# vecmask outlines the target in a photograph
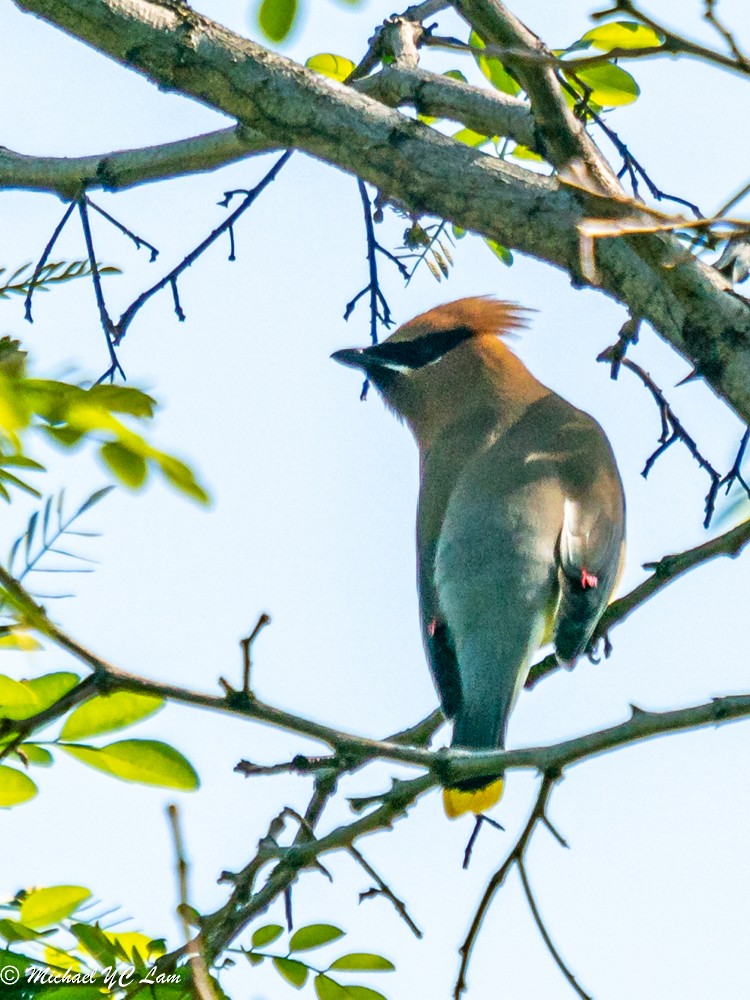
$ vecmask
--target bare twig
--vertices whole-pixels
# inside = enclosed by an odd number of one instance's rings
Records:
[[[115,348],[118,341],[116,329],[107,309],[95,254],[88,212],[88,199],[82,194],[78,200],[78,205],[87,251],[96,301],[110,359],[110,365],[98,381],[113,377],[118,373],[125,380],[125,374],[119,362]]]
[[[422,932],[408,913],[405,903],[395,895],[393,891],[355,846],[351,844],[347,848],[348,853],[355,859],[376,884],[377,886],[359,894],[360,903],[365,899],[378,895],[387,898],[392,904],[400,916],[418,939],[423,937]]]
[[[243,653],[243,675],[242,692],[249,697],[251,693],[250,681],[251,665],[251,647],[258,635],[264,627],[271,623],[271,617],[265,612],[260,615],[256,624],[250,635],[240,641],[240,645]]]
[[[68,205],[60,221],[53,232],[36,265],[30,281],[24,304],[25,318],[28,322],[33,323],[32,310],[32,298],[36,283],[44,267],[55,244],[76,206],[75,198]]]
[[[167,810],[173,837],[179,895],[178,915],[182,924],[186,942],[186,953],[192,974],[192,986],[197,1000],[217,1000],[217,996],[213,988],[201,947],[201,933],[195,934],[191,926],[190,914],[191,910],[188,897],[188,864],[186,859],[179,821],[178,807],[172,803]]]
[[[86,199],[86,204],[108,221],[116,228],[130,239],[135,245],[137,249],[143,247],[149,250],[150,254],[150,262],[154,262],[158,256],[159,250],[145,239],[140,237],[106,211],[96,204],[87,196]]]
[[[177,279],[188,268],[224,233],[231,229],[238,219],[254,202],[258,197],[275,179],[292,154],[293,150],[287,150],[255,187],[245,193],[243,201],[234,211],[171,270],[162,278],[141,294],[125,309],[117,323],[113,327],[113,337],[115,346],[121,342],[135,316],[151,297],[166,287],[171,287],[175,299],[175,311],[180,321],[185,320],[177,296]]]
[[[459,950],[460,958],[459,971],[453,994],[455,1000],[459,1000],[467,988],[467,974],[472,952],[486,914],[494,897],[514,865],[521,866],[530,840],[536,827],[543,819],[554,783],[558,779],[548,772],[543,776],[537,798],[526,824],[515,845],[499,868],[492,876],[483,894],[470,926],[466,939]],[[572,978],[553,947],[546,930],[542,930],[542,935],[551,952],[567,977]],[[590,1000],[580,989],[572,979],[581,997]],[[537,921],[541,931],[541,922]]]
[[[531,912],[541,936],[551,956],[566,979],[577,994],[583,1000],[593,1000],[581,987],[573,974],[561,957],[553,942],[539,911],[530,886],[523,857],[517,858],[517,866],[520,878]]]

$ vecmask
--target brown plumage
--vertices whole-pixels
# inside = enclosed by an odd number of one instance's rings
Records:
[[[612,450],[599,424],[537,381],[499,337],[526,325],[524,309],[488,298],[469,298],[438,307],[406,323],[380,346],[336,352],[335,360],[363,369],[391,408],[407,421],[419,445],[421,482],[417,522],[418,578],[424,644],[446,716],[454,720],[454,745],[476,750],[503,746],[509,713],[528,672],[531,656],[542,643],[552,640],[559,660],[570,665],[584,652],[618,578],[624,548],[624,497]],[[487,788],[481,779],[445,792],[447,814],[482,810],[499,797],[498,782]]]

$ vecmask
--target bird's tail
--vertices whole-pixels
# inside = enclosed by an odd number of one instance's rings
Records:
[[[447,818],[454,819],[471,811],[476,815],[483,813],[496,804],[501,797],[504,789],[504,779],[500,778],[482,787],[469,789],[459,788],[444,788],[443,793],[443,802]]]

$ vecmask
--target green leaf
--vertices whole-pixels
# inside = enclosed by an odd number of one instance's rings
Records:
[[[53,755],[45,748],[32,743],[22,742],[13,755],[26,763],[38,766],[47,767],[52,765],[54,761]]]
[[[53,926],[72,914],[80,905],[91,897],[91,891],[83,886],[67,885],[31,890],[21,904],[20,915],[21,922],[32,928],[41,928]]]
[[[256,954],[251,951],[243,951],[243,953],[252,966],[256,966],[260,965],[264,961],[265,957],[264,955]]]
[[[76,686],[80,679],[78,675],[68,671],[60,671],[44,675],[41,677],[24,682],[37,699],[38,705],[37,711],[42,711],[51,706]]]
[[[513,256],[510,250],[492,239],[486,238],[483,240],[496,256],[507,266],[512,266],[513,262]]]
[[[133,489],[139,489],[145,482],[148,470],[146,460],[139,454],[119,442],[109,442],[101,445],[100,452],[102,459],[116,477],[127,486]]]
[[[152,418],[157,405],[156,400],[139,390],[131,387],[107,384],[98,384],[88,390],[88,397],[97,404],[112,412],[125,413],[138,418]]]
[[[97,696],[76,708],[68,718],[61,732],[61,740],[75,741],[92,736],[125,728],[157,712],[164,704],[163,698],[127,691],[116,692]]]
[[[56,442],[64,447],[72,447],[80,442],[86,432],[82,430],[66,426],[43,426],[44,432]]]
[[[453,135],[452,138],[467,145],[478,148],[490,141],[491,137],[476,132],[465,127]]]
[[[97,504],[116,488],[112,485],[108,485],[96,491],[87,498],[72,517],[71,522],[77,519],[92,507]]]
[[[329,970],[348,971],[358,971],[362,970],[375,971],[395,971],[395,966],[389,960],[377,954],[365,953],[351,953],[338,959],[329,966]]]
[[[481,71],[494,87],[504,93],[514,96],[520,93],[521,87],[517,82],[507,71],[501,62],[495,58],[490,58],[474,53],[474,58]],[[485,42],[476,32],[472,31],[468,43],[475,48],[486,48]]]
[[[339,984],[334,980],[324,974],[318,974],[314,981],[315,990],[318,1000],[348,1000],[348,994],[344,987]]]
[[[468,83],[466,76],[459,70],[449,70],[441,74],[445,77],[463,82],[464,83]]]
[[[308,968],[301,962],[291,959],[279,957],[273,957],[273,964],[276,969],[283,978],[297,989],[301,989],[305,984],[308,974]]]
[[[259,26],[268,39],[277,43],[283,41],[292,29],[297,13],[297,0],[263,0],[257,15]]]
[[[345,934],[342,930],[332,925],[326,924],[314,924],[301,928],[293,934],[289,944],[289,953],[311,950],[338,939]]]
[[[544,163],[544,158],[537,153],[526,146],[521,144],[516,144],[511,153],[512,157],[522,160]]]
[[[347,1000],[386,1000],[383,994],[364,986],[357,985],[347,986]]]
[[[269,924],[259,928],[252,934],[251,943],[253,948],[257,948],[266,946],[277,940],[283,934],[283,927],[275,924]]]
[[[181,790],[195,790],[199,785],[198,776],[188,761],[173,747],[157,741],[132,739],[121,741],[99,748],[61,743],[60,748],[88,766],[125,781]]]
[[[29,717],[37,712],[39,705],[38,699],[30,688],[28,684],[22,683],[4,675],[0,675],[0,717],[11,719],[23,719]]]
[[[75,936],[81,947],[99,963],[102,967],[113,966],[117,964],[117,952],[115,947],[98,925],[91,925],[80,923],[76,923],[70,926],[71,933]]]
[[[649,27],[636,22],[622,21],[616,21],[600,25],[588,31],[581,37],[580,42],[587,42],[592,46],[603,51],[608,51],[612,49],[640,49],[661,47],[664,43],[664,37]]]
[[[205,504],[209,503],[210,499],[206,491],[196,480],[192,471],[186,464],[171,456],[157,452],[153,456],[158,463],[165,478],[177,489],[201,503]]]
[[[37,639],[26,629],[17,625],[16,627],[9,627],[0,637],[0,650],[11,651],[22,651],[26,652],[38,650],[43,648]],[[0,701],[0,716],[4,710]]]
[[[320,53],[307,59],[305,66],[316,71],[321,74],[336,80],[342,82],[348,77],[355,67],[354,62],[345,57],[330,53]]]
[[[606,63],[577,71],[572,75],[563,70],[564,74],[574,88],[582,96],[580,82],[592,91],[586,95],[590,101],[602,107],[624,106],[635,101],[640,93],[640,88],[632,76],[614,63]]]
[[[36,930],[28,927],[18,921],[12,919],[4,918],[0,920],[0,937],[4,938],[9,944],[27,941],[35,940],[44,935],[45,932]]]

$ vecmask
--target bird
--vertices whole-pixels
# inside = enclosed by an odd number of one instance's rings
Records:
[[[482,295],[440,305],[407,322],[380,344],[336,351],[333,360],[363,372],[389,408],[410,427],[419,449],[420,486],[417,516],[417,580],[424,647],[445,716],[453,722],[453,747],[469,750],[504,748],[509,716],[528,674],[536,650],[552,641],[558,662],[571,668],[586,649],[622,572],[625,542],[625,495],[613,452],[603,429],[594,419],[539,382],[501,338],[527,326],[528,309]],[[447,817],[483,813],[500,799],[504,779],[467,778],[442,791]]]

